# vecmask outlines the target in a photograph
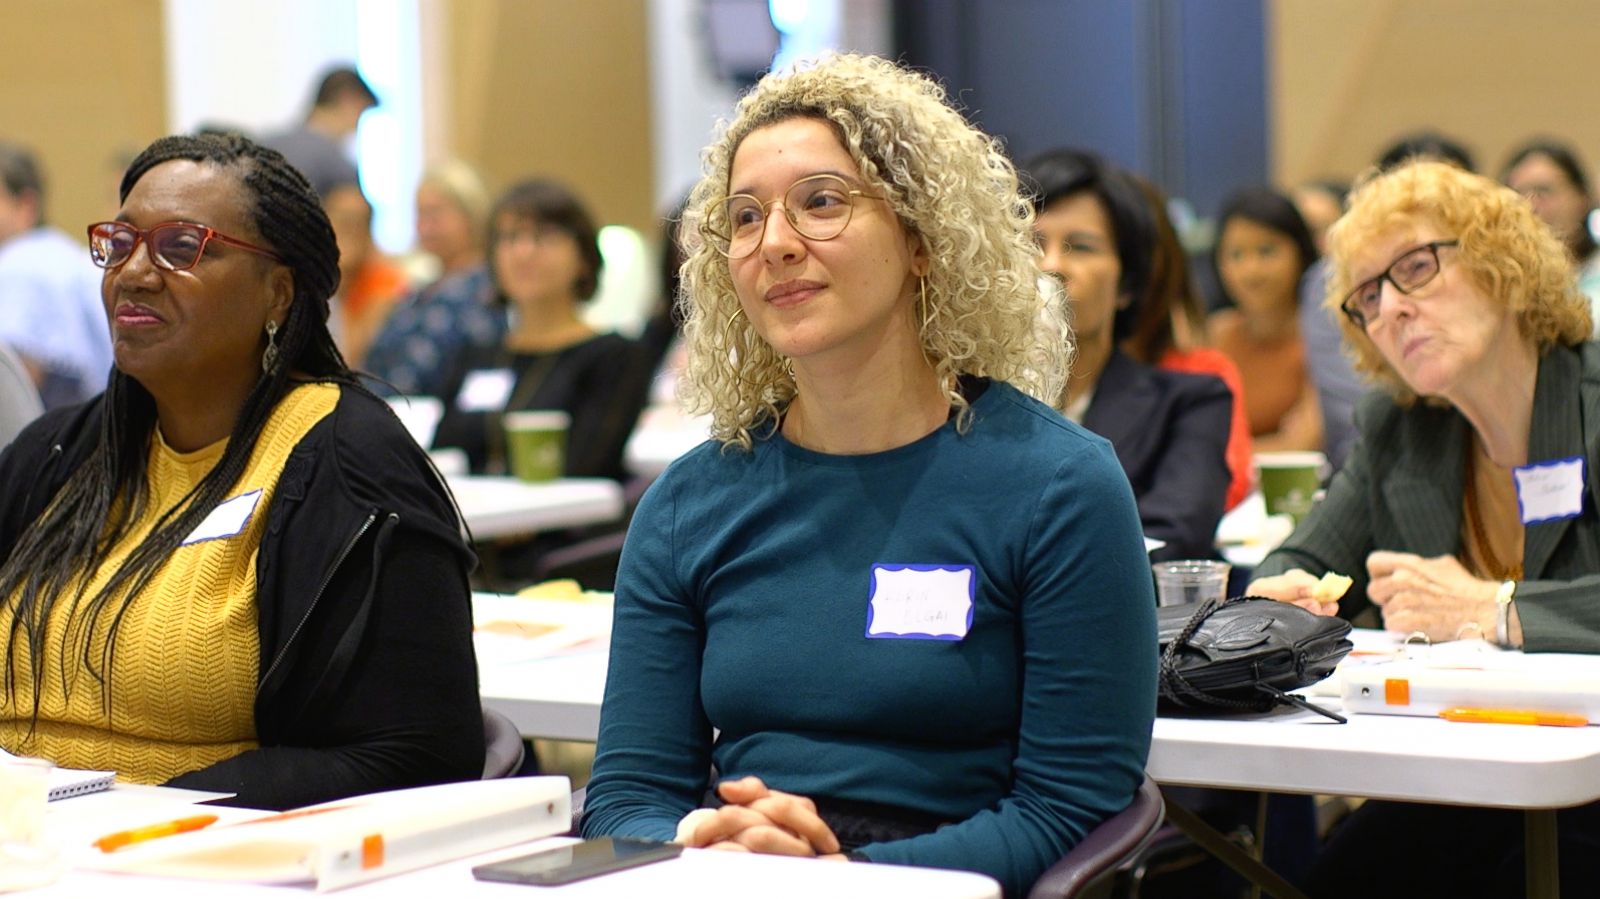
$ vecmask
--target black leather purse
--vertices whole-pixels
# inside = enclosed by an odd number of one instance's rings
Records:
[[[1344,724],[1346,719],[1289,692],[1325,679],[1352,647],[1349,622],[1336,617],[1317,615],[1291,604],[1258,597],[1236,597],[1225,601],[1163,607],[1158,610],[1158,634],[1160,646],[1159,705],[1162,710],[1261,712],[1286,704],[1310,710]]]

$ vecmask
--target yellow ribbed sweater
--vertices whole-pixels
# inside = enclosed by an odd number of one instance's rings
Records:
[[[291,390],[273,412],[242,476],[223,502],[172,555],[128,609],[120,625],[112,666],[109,718],[100,683],[84,665],[83,614],[72,617],[70,600],[56,605],[49,618],[38,726],[29,734],[33,689],[26,641],[16,646],[15,685],[9,699],[0,692],[0,747],[17,754],[42,757],[64,766],[118,771],[119,780],[157,784],[255,748],[254,701],[260,663],[256,597],[256,559],[272,497],[287,457],[308,431],[337,405],[339,387],[312,383]],[[152,437],[148,476],[151,497],[146,512],[91,577],[84,601],[94,596],[167,510],[178,504],[221,459],[227,440],[190,453],[177,453],[157,433]],[[115,600],[88,635],[88,656],[98,671]],[[0,634],[10,633],[14,601],[0,608]],[[252,510],[244,521],[227,513]]]

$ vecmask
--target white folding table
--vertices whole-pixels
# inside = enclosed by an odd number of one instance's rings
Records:
[[[457,475],[447,477],[447,482],[475,539],[482,540],[524,535],[619,521],[624,511],[623,491],[618,483],[608,479],[562,479],[544,483],[530,483],[509,477]]]

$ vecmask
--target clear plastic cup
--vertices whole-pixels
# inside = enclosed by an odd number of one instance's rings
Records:
[[[44,827],[52,765],[44,760],[28,758],[0,757],[0,892],[32,888],[53,882],[60,875],[62,866],[59,852],[46,838]]]
[[[1211,599],[1225,599],[1231,566],[1227,562],[1211,560],[1176,560],[1153,563],[1152,568],[1156,582],[1158,605],[1165,606],[1204,602]]]

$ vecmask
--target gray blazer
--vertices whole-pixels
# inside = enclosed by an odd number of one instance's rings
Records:
[[[1300,568],[1316,576],[1334,570],[1356,579],[1341,605],[1341,616],[1351,617],[1371,606],[1366,596],[1366,556],[1380,548],[1428,556],[1459,555],[1465,456],[1471,434],[1468,422],[1454,409],[1420,404],[1404,410],[1385,392],[1373,392],[1362,399],[1356,416],[1360,436],[1346,464],[1330,482],[1325,497],[1282,546],[1267,556],[1254,573],[1258,578]],[[1529,445],[1529,460],[1539,462],[1582,455],[1586,460],[1586,481],[1581,516],[1525,526],[1524,579],[1517,587],[1516,606],[1528,650],[1600,653],[1600,516],[1595,509],[1600,483],[1600,343],[1551,349],[1539,361]]]

